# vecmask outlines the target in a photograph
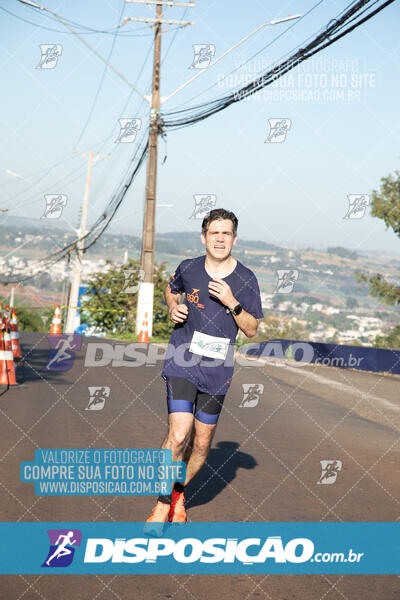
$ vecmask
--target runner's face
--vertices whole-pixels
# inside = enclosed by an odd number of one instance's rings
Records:
[[[212,221],[209,225],[206,235],[201,234],[202,243],[206,245],[207,254],[213,258],[222,260],[228,257],[231,252],[232,246],[236,244],[237,236],[233,236],[233,222],[228,218],[227,220],[218,220]]]

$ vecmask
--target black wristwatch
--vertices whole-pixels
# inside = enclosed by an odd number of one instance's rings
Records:
[[[236,316],[238,315],[242,312],[243,308],[241,304],[239,303],[232,309],[227,308],[227,313],[231,313],[231,314]]]

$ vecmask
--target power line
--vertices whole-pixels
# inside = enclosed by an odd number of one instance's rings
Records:
[[[99,82],[95,96],[93,100],[92,105],[80,135],[74,147],[78,146],[86,130],[91,118],[95,108],[105,77],[109,64],[108,64],[110,60],[114,50],[118,32],[116,31],[114,35],[110,50]],[[125,3],[123,3],[121,9],[120,13],[118,17],[118,23],[120,22],[124,12],[125,8]]]
[[[310,43],[291,54],[287,59],[257,78],[251,83],[224,97],[215,99],[203,104],[185,109],[167,112],[157,121],[158,135],[169,129],[176,129],[190,125],[209,117],[223,110],[232,104],[240,101],[269,85],[302,62],[329,46],[348,34],[395,1],[387,0],[383,3],[379,0],[363,0],[356,2],[352,2],[315,37]],[[109,203],[105,211],[86,234],[79,239],[72,242],[65,247],[47,257],[48,264],[54,264],[69,254],[79,241],[85,240],[85,250],[89,249],[107,229],[131,186],[144,161],[148,151],[148,143],[138,147],[132,160],[130,174]],[[370,9],[378,4],[374,11]],[[363,17],[367,10],[371,11]]]
[[[161,113],[162,125],[164,130],[181,128],[203,120],[223,110],[232,104],[239,102],[269,85],[306,60],[348,34],[396,0],[387,0],[382,4],[362,18],[359,18],[361,9],[368,5],[368,9],[377,4],[381,0],[363,0],[353,3],[336,18],[331,20],[321,33],[314,38],[309,44],[295,52],[287,59],[255,79],[250,83],[224,97],[217,98],[202,104],[184,109]],[[343,28],[355,19],[359,19],[346,29]],[[366,13],[363,9],[361,14]]]
[[[314,6],[309,9],[306,13],[295,20],[283,31],[276,36],[271,41],[258,51],[250,57],[243,62],[240,66],[236,67],[229,72],[222,78],[224,79],[237,71],[247,64],[257,56],[275,43],[279,39],[285,35],[285,34],[299,23],[312,12],[321,4],[326,0],[319,0]],[[186,105],[193,100],[197,98],[217,86],[219,82],[215,82],[203,91],[198,93],[194,96],[180,105],[179,105],[174,109],[176,110]],[[293,50],[285,54],[280,60],[289,55]],[[313,38],[312,34],[307,40]]]
[[[129,33],[130,31],[139,32],[149,29],[147,26],[141,27],[133,27],[126,32],[122,32],[117,28],[113,28],[109,30],[104,30],[92,28],[88,26],[77,23],[66,18],[65,21],[76,28],[81,29],[80,33],[84,33],[85,35],[98,34],[114,35],[116,33],[122,37],[140,37],[144,36],[147,37],[152,35],[151,33],[147,34],[136,34]],[[73,35],[72,32],[47,27],[31,21],[20,16],[0,6],[0,9],[17,19],[41,29],[66,35]],[[48,15],[44,15],[52,21],[57,21],[49,15]],[[179,27],[171,29],[173,30],[179,29]]]

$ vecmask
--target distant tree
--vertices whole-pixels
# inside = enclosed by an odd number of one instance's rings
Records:
[[[272,305],[274,309],[277,309],[278,305],[283,301],[281,295],[279,294],[274,294],[272,298]]]
[[[19,330],[22,330],[36,332],[48,332],[50,328],[51,320],[53,316],[54,312],[53,308],[42,310],[30,310],[19,306],[16,310]]]
[[[391,228],[396,235],[400,237],[400,171],[395,171],[394,175],[390,174],[386,177],[381,178],[381,183],[379,191],[373,190],[371,206],[371,215],[383,220],[387,229]],[[378,298],[388,305],[397,306],[400,304],[400,286],[388,282],[383,275],[378,273],[374,275],[367,274],[357,271],[356,275],[359,282],[368,282],[370,294],[374,297]],[[375,345],[379,344],[379,347],[400,348],[400,326],[396,326],[388,336],[376,336]]]
[[[371,215],[378,218],[383,219],[387,229],[391,228],[396,235],[400,237],[400,172],[395,170],[395,176],[391,174],[386,177],[381,178],[381,185],[379,191],[373,190],[371,208]],[[398,305],[400,302],[400,286],[388,283],[382,274],[369,275],[357,272],[357,277],[359,281],[368,282],[370,292],[373,297],[377,297],[389,305]]]
[[[328,247],[327,252],[327,253],[336,255],[345,258],[354,259],[354,260],[358,258],[358,255],[356,251],[353,251],[340,246],[335,246],[337,247]]]
[[[348,297],[346,300],[346,307],[350,309],[352,309],[359,306],[358,300],[352,297]]]
[[[308,339],[308,335],[307,331],[301,323],[283,321],[276,317],[268,316],[263,319],[262,322],[264,326],[263,330],[258,332],[257,336],[248,341],[246,337],[242,343],[266,341],[273,339],[290,339],[304,341]]]
[[[140,282],[140,261],[130,259],[126,265],[116,265],[109,260],[106,261],[106,265],[111,265],[107,272],[95,273],[88,282],[88,288],[82,306],[82,314],[89,326],[93,326],[106,333],[117,334],[134,333],[136,325],[137,305],[137,299]],[[153,336],[167,337],[172,330],[173,324],[169,317],[168,309],[164,300],[164,290],[170,278],[165,271],[165,262],[155,266],[154,285]]]
[[[36,312],[19,308],[17,314],[18,324],[18,328],[21,330],[38,332],[39,331],[43,331],[44,324],[39,314]]]
[[[400,325],[398,325],[386,336],[376,336],[374,343],[374,347],[380,348],[391,349],[395,349],[400,350]]]

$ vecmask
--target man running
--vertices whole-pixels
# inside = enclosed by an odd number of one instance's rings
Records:
[[[74,534],[73,531],[69,531],[68,534],[59,536],[56,542],[57,547],[54,553],[48,559],[45,564],[49,566],[51,561],[55,558],[57,559],[67,555],[71,554],[71,550],[66,546],[70,545],[74,545],[76,542],[76,540],[72,539]]]
[[[209,212],[202,222],[201,242],[206,246],[206,254],[196,258],[183,260],[178,266],[165,291],[165,296],[171,320],[176,324],[171,335],[161,375],[166,380],[169,429],[161,448],[171,449],[173,461],[186,461],[186,479],[184,483],[176,483],[170,496],[159,496],[157,503],[148,519],[145,531],[152,532],[152,523],[186,522],[184,489],[187,484],[200,470],[206,461],[226,394],[233,374],[234,354],[234,343],[239,329],[249,338],[256,335],[259,322],[263,317],[259,287],[255,274],[231,256],[232,247],[236,244],[238,220],[234,214],[224,209],[214,209]],[[186,300],[181,304],[181,295],[184,291]],[[160,533],[160,528],[155,526],[154,531]]]

